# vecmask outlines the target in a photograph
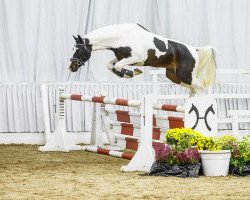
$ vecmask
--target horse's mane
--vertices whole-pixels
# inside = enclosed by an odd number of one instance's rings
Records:
[[[136,24],[141,27],[143,29],[149,32],[151,32],[143,26],[138,23]]]

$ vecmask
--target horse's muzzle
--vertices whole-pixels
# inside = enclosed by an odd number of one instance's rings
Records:
[[[76,72],[77,71],[79,67],[77,65],[73,64],[71,64],[69,68],[70,71],[72,72]]]

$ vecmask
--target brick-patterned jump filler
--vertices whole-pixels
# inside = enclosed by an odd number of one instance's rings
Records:
[[[141,101],[137,100],[130,100],[126,99],[112,98],[100,96],[92,96],[73,94],[64,93],[59,97],[64,100],[72,100],[88,102],[101,103],[106,104],[117,105],[135,107],[140,107],[141,103]],[[178,112],[184,112],[185,111],[184,106],[180,106],[164,104],[154,104],[153,107],[153,109],[160,110]]]
[[[140,120],[141,114],[138,112],[110,109],[112,108],[106,108],[105,110],[107,114],[110,121],[110,125],[111,131],[117,139],[117,145],[122,148],[134,150],[138,149],[140,134]],[[153,126],[152,133],[153,143],[163,143],[167,130],[175,128],[179,128],[184,127],[184,119],[180,117],[169,116],[153,115]]]
[[[140,113],[138,112],[126,111],[122,110],[118,110],[107,108],[105,108],[105,110],[109,115],[110,120],[120,122],[135,124],[140,124]],[[179,127],[184,127],[184,121],[183,117],[170,116],[162,115],[155,115],[154,113],[153,118],[153,127],[164,127],[170,129],[176,128]],[[167,110],[170,111],[170,110],[171,109]],[[163,122],[164,124],[161,123]]]

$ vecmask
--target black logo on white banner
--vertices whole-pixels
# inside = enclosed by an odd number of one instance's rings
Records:
[[[210,111],[211,112],[214,114],[215,114],[215,112],[213,108],[213,104],[206,110],[205,115],[204,117],[200,117],[199,112],[197,108],[197,107],[192,104],[192,106],[189,112],[189,114],[194,111],[196,114],[196,121],[193,127],[191,128],[194,129],[196,128],[198,124],[200,119],[204,119],[205,124],[208,130],[211,131],[211,127],[209,125],[207,121],[207,117]]]

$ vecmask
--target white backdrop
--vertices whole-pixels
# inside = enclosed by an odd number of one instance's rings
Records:
[[[169,38],[171,38],[185,42],[193,46],[198,46],[213,45],[219,50],[218,57],[218,68],[250,69],[250,2],[246,0],[130,0],[0,0],[0,81],[11,82],[45,82],[78,81],[82,82],[91,81],[124,81],[108,71],[105,66],[108,61],[113,58],[113,54],[107,51],[94,53],[90,62],[77,73],[70,73],[68,69],[69,64],[69,60],[73,53],[72,48],[74,44],[72,34],[79,34],[83,36],[86,33],[100,27],[117,23],[139,23],[146,27],[153,32]],[[249,76],[241,78],[234,77],[234,81],[249,81]],[[140,81],[148,77],[143,77],[132,79],[131,82]]]
[[[127,80],[118,78],[107,70],[105,66],[114,56],[110,51],[94,52],[91,59],[78,73],[72,73],[68,71],[69,60],[73,53],[72,49],[74,44],[73,35],[83,35],[90,31],[103,26],[119,23],[140,23],[151,31],[160,35],[185,42],[193,46],[213,45],[218,49],[218,68],[250,69],[250,1],[246,0],[0,0],[0,83],[0,112],[2,119],[0,123],[0,132],[43,132],[43,115],[41,111],[41,100],[39,86],[39,82],[68,82],[77,81],[82,83],[91,82],[127,82]],[[81,119],[77,117],[76,111],[70,111],[68,117],[68,129],[74,131],[90,130],[90,113],[86,111]],[[249,99],[243,102],[227,101],[220,102],[223,116],[226,115],[226,109],[250,109]],[[122,91],[118,88],[114,89],[113,94],[119,93],[137,96],[142,92],[135,83],[130,89],[124,87]],[[218,77],[229,82],[250,82],[250,75],[234,76]],[[174,93],[178,94],[183,92],[183,88],[166,85],[166,89],[162,90],[163,94]],[[130,79],[129,83],[150,80],[145,72],[142,76]],[[220,92],[224,93],[237,92],[234,86],[223,86]],[[53,128],[53,108],[55,101],[51,92],[50,97],[51,122]],[[249,92],[249,85],[245,91]]]

